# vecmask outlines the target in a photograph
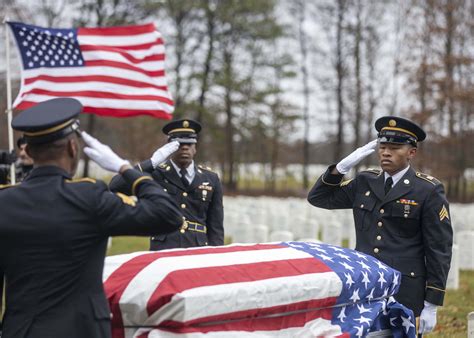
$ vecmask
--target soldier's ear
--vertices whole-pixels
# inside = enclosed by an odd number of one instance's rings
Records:
[[[411,147],[409,150],[409,158],[410,160],[414,158],[416,155],[417,151],[417,147]]]
[[[74,138],[72,138],[68,140],[67,145],[67,151],[68,155],[72,158],[74,158],[77,156],[79,149],[79,145],[76,139]]]

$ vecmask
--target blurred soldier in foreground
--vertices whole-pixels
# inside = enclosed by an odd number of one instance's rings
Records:
[[[168,137],[168,143],[155,151],[150,160],[143,161],[137,167],[143,172],[150,174],[156,182],[160,184],[181,209],[188,222],[187,230],[182,229],[173,233],[158,235],[151,238],[150,250],[159,250],[173,248],[182,248],[211,245],[212,246],[224,245],[223,213],[222,190],[220,181],[217,174],[213,172],[208,168],[200,165],[196,166],[193,159],[196,153],[197,136],[201,129],[201,125],[197,122],[189,119],[183,119],[170,122],[163,127],[163,131]],[[111,190],[126,193],[130,193],[124,181],[120,176],[115,176],[110,183]]]
[[[105,169],[114,172],[120,172],[137,199],[120,194],[112,194],[104,183],[90,178],[72,179],[77,167],[81,150],[77,116],[82,110],[82,106],[76,99],[62,98],[42,102],[16,116],[11,124],[14,129],[24,132],[27,143],[26,152],[34,159],[35,165],[29,176],[21,184],[4,188],[0,191],[0,267],[6,274],[6,310],[3,322],[3,338],[41,337],[56,338],[111,337],[110,312],[102,284],[102,273],[108,236],[125,235],[141,235],[145,236],[173,231],[184,225],[181,213],[171,200],[154,181],[131,167],[128,162],[120,158],[107,146],[85,133],[81,134],[87,146],[84,150],[87,155]]]
[[[29,173],[33,168],[33,161],[27,154],[25,150],[26,146],[26,141],[24,137],[20,137],[17,141],[18,151],[18,157],[14,152],[0,151],[0,184],[7,184],[11,183],[10,176],[10,166],[15,165],[16,178],[16,182],[21,182]]]
[[[358,149],[335,165],[330,166],[326,172],[320,177],[308,195],[309,202],[315,206],[327,209],[353,208],[356,231],[356,250],[373,256],[402,273],[401,287],[395,298],[401,303],[413,310],[416,317],[420,316],[419,333],[426,333],[432,331],[436,323],[437,306],[442,306],[447,278],[450,265],[453,233],[450,220],[449,205],[446,199],[443,185],[436,178],[413,170],[409,164],[417,153],[417,144],[425,139],[426,135],[422,129],[411,121],[397,117],[387,116],[377,120],[375,125],[379,138]],[[382,170],[375,169],[361,172],[352,180],[343,181],[343,176],[364,158],[376,151],[377,143],[379,160]]]

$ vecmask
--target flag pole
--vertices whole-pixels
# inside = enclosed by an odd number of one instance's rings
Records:
[[[8,143],[10,152],[14,151],[13,132],[11,125],[12,119],[12,88],[11,84],[10,61],[10,51],[9,30],[7,22],[9,17],[5,16],[4,23],[5,34],[6,56],[6,73],[7,105],[5,113],[7,114],[8,132]],[[16,176],[15,165],[11,163],[10,170],[10,183],[15,185],[16,181]]]

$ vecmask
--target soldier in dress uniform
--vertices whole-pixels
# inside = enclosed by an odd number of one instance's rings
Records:
[[[331,165],[315,184],[309,193],[308,200],[312,205],[327,209],[353,208],[356,231],[356,250],[373,256],[402,273],[400,290],[395,297],[398,301],[414,311],[416,317],[420,316],[418,332],[423,333],[430,332],[436,324],[436,309],[443,304],[446,283],[451,259],[452,239],[453,235],[448,204],[442,183],[432,176],[417,172],[410,166],[410,162],[416,155],[418,142],[424,141],[426,135],[422,128],[407,119],[391,116],[385,116],[376,121],[375,126],[379,138],[359,148],[335,165]],[[373,169],[361,172],[351,180],[343,180],[344,174],[366,157],[377,150],[381,169]]]
[[[170,122],[163,127],[163,131],[168,137],[168,143],[161,147],[152,155],[151,159],[141,162],[137,166],[142,172],[150,174],[153,178],[173,199],[181,209],[189,228],[167,234],[158,235],[151,237],[150,250],[159,250],[173,248],[182,248],[202,246],[216,246],[224,244],[222,188],[218,175],[209,168],[201,165],[196,165],[193,160],[196,153],[197,136],[201,129],[201,125],[197,122],[190,119],[183,119]],[[117,174],[110,183],[111,190],[129,193],[121,177]]]
[[[107,170],[120,173],[137,198],[110,192],[106,184],[91,178],[73,179],[81,153],[79,123],[76,116],[82,111],[82,106],[76,99],[60,98],[43,102],[23,111],[12,120],[12,127],[24,133],[27,143],[26,151],[34,160],[34,168],[23,182],[14,186],[4,187],[0,190],[0,269],[6,273],[6,309],[3,321],[3,338],[45,337],[52,338],[107,338],[111,337],[110,312],[102,284],[102,273],[108,237],[119,235],[138,235],[147,236],[174,231],[184,226],[181,211],[153,180],[131,167],[128,161],[121,159],[108,147],[84,132],[82,138],[88,146],[83,150],[91,159]]]

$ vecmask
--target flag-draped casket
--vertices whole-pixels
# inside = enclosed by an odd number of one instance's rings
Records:
[[[327,336],[358,337],[367,335],[369,331],[389,329],[395,337],[415,337],[412,312],[393,300],[392,296],[398,291],[401,274],[372,257],[352,250],[326,244],[306,242],[285,242],[260,244],[239,244],[217,247],[168,250],[157,252],[143,252],[107,257],[104,271],[104,284],[111,309],[114,338],[195,337],[307,337]]]

